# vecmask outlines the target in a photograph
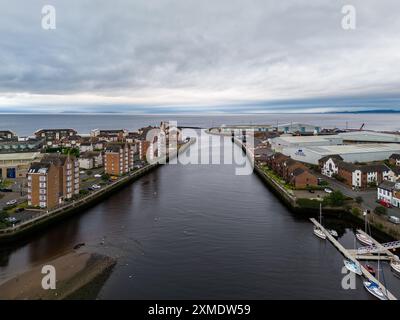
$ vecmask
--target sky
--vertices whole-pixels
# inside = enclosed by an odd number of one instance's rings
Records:
[[[190,113],[329,112],[374,109],[400,110],[400,20],[398,16],[400,5],[399,0],[281,0],[68,0],[1,0],[0,5],[0,112],[39,112],[43,113],[70,112]],[[356,10],[356,27],[353,31],[342,28],[342,7],[350,2]],[[42,28],[42,7],[49,4],[56,9],[56,28],[48,31]]]

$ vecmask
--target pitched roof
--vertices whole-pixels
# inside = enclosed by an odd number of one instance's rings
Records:
[[[394,189],[396,184],[396,183],[386,180],[382,182],[381,182],[378,187],[378,188],[388,190],[390,191]]]
[[[396,153],[392,154],[389,158],[389,159],[400,160],[400,154],[397,154]]]

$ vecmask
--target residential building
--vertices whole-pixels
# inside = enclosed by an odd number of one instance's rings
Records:
[[[41,129],[35,132],[35,134],[36,138],[45,140],[45,142],[47,146],[56,147],[60,146],[61,140],[69,137],[77,135],[77,131],[73,129]]]
[[[28,205],[37,206],[50,209],[79,193],[80,184],[79,169],[79,163],[76,158],[72,156],[55,153],[56,154],[47,154],[38,162],[32,163],[27,175],[28,181]]]
[[[389,158],[389,163],[396,166],[400,166],[400,153],[396,153],[392,154]]]
[[[307,169],[299,167],[294,170],[294,171],[290,173],[287,179],[288,182],[298,189],[310,187],[319,185],[318,184],[318,178]]]
[[[90,142],[83,142],[85,143],[81,143],[79,147],[80,152],[82,153],[86,152],[90,152],[94,150],[94,147],[92,143]]]
[[[135,146],[131,144],[126,143],[124,144],[111,144],[107,146],[105,151],[104,158],[105,173],[115,176],[119,176],[127,173],[134,168],[134,160]]]
[[[280,153],[277,153],[267,157],[267,165],[284,180],[288,183],[293,185],[296,188],[305,188],[318,185],[318,178],[312,173],[310,171],[305,164],[294,160]]]
[[[93,129],[90,134],[92,138],[96,138],[100,140],[104,140],[108,142],[123,142],[128,134],[128,131],[124,129]]]
[[[58,206],[61,203],[60,198],[60,170],[56,165],[50,162],[38,162],[31,165],[27,175],[28,195],[28,205],[31,206],[51,209]]]
[[[381,163],[377,163],[361,164],[345,162],[341,156],[336,155],[321,158],[319,164],[321,169],[321,173],[329,177],[335,176],[336,178],[340,179],[350,187],[360,189],[364,189],[375,184],[377,185],[386,180],[392,180],[394,175],[393,171],[387,166]]]
[[[9,130],[0,130],[0,141],[7,141],[18,140],[18,139],[17,135],[13,132]]]
[[[388,181],[384,181],[378,186],[377,191],[377,198],[378,200],[382,200],[396,207],[400,208],[400,181],[396,182]]]
[[[78,160],[79,162],[79,167],[83,169],[91,169],[101,167],[103,164],[103,157],[101,152],[90,151],[86,151],[88,152],[81,153]]]

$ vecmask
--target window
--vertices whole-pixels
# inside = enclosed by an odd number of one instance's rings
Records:
[[[46,207],[46,202],[40,202],[39,206],[43,208]]]
[[[40,180],[41,182],[46,181],[46,176],[40,176],[39,178],[39,182]]]

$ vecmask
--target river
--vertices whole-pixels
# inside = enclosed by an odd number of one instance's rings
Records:
[[[342,279],[343,256],[328,242],[320,240],[313,235],[312,226],[307,217],[297,216],[280,203],[256,175],[235,176],[235,165],[194,165],[172,164],[159,168],[102,202],[84,212],[56,224],[27,240],[0,248],[0,281],[71,249],[76,243],[85,242],[85,249],[117,257],[118,263],[98,294],[98,299],[373,299],[363,288],[361,278],[357,278],[355,290],[344,290],[341,285]],[[352,228],[348,223],[325,219],[324,224],[334,224],[341,236],[340,241],[350,248],[354,247],[354,236]],[[389,289],[400,298],[400,279],[394,277],[388,266],[384,263],[384,276]],[[237,146],[233,147],[236,158],[245,157]],[[218,152],[221,148],[217,143],[211,150],[200,150],[204,152]],[[225,146],[232,146],[229,139],[225,138]],[[190,149],[202,148],[196,143]]]

